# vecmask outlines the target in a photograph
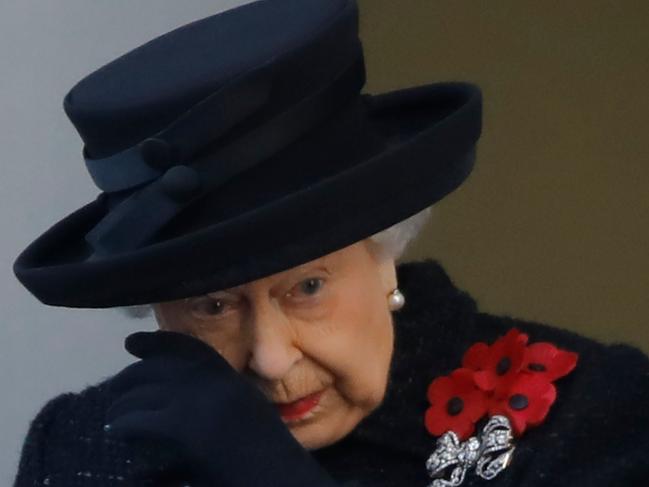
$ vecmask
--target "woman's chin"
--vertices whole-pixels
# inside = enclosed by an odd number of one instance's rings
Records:
[[[314,407],[314,415],[310,418],[291,424],[287,423],[287,426],[294,437],[305,449],[314,450],[328,446],[333,444],[347,436],[363,418],[363,414],[355,408],[345,407],[341,407],[334,410],[322,410],[318,413]]]
[[[341,439],[346,435],[344,434],[337,434],[323,426],[314,424],[309,426],[304,425],[289,427],[289,429],[297,441],[307,450],[316,450],[330,445]]]
[[[310,450],[320,448],[332,443],[340,436],[337,432],[332,420],[342,412],[340,410],[342,405],[333,400],[331,390],[328,388],[323,392],[318,403],[308,411],[303,414],[297,416],[287,417],[283,416],[282,419],[289,430],[300,444],[305,448]]]

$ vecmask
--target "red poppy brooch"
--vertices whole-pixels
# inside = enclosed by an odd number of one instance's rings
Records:
[[[475,343],[464,354],[461,367],[445,376],[435,378],[429,385],[427,395],[430,406],[425,413],[425,426],[429,433],[438,437],[436,448],[426,462],[426,467],[433,480],[429,487],[448,487],[461,485],[468,471],[475,467],[475,473],[485,479],[492,479],[509,465],[514,449],[513,439],[521,436],[527,429],[543,422],[556,398],[556,389],[553,382],[571,372],[577,364],[578,354],[560,349],[548,342],[528,343],[528,335],[513,328],[492,344]],[[477,436],[472,436],[478,423],[487,420]]]

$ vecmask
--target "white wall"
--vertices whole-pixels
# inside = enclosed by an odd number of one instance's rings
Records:
[[[75,391],[115,373],[135,359],[123,350],[123,337],[138,329],[155,329],[154,319],[130,320],[114,310],[85,310],[51,307],[42,304],[20,285],[12,271],[13,261],[22,249],[50,226],[79,207],[93,200],[99,192],[86,171],[81,155],[81,141],[62,109],[62,98],[78,80],[105,63],[158,35],[186,23],[247,2],[239,0],[137,0],[116,0],[97,2],[85,0],[1,0],[0,10],[0,143],[2,158],[0,181],[0,221],[2,232],[0,255],[0,388],[3,393],[0,402],[0,485],[12,485],[20,451],[29,422],[48,399],[65,391]]]

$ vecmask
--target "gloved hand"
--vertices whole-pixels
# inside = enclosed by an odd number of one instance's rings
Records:
[[[117,397],[107,412],[107,433],[128,440],[147,439],[177,446],[189,471],[195,474],[194,480],[200,484],[212,487],[305,487],[335,487],[339,486],[295,439],[282,421],[274,405],[266,399],[260,390],[230,366],[224,358],[210,346],[198,339],[177,331],[134,332],[125,339],[125,347],[128,352],[142,359],[128,366],[109,381],[108,387]]]

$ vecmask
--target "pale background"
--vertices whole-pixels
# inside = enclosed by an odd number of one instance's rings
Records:
[[[473,294],[483,310],[550,322],[606,341],[623,340],[649,350],[649,259],[646,252],[649,242],[648,152],[649,72],[645,58],[648,42],[649,8],[645,2],[621,1],[526,2],[512,1],[361,0],[361,33],[366,51],[369,93],[443,80],[462,79],[478,82],[484,91],[484,130],[475,171],[463,186],[439,204],[423,234],[404,259],[436,256],[458,285]],[[122,348],[123,337],[137,329],[155,329],[153,320],[130,321],[113,310],[77,310],[44,306],[17,282],[10,267],[19,252],[52,224],[96,197],[97,191],[83,165],[80,140],[62,110],[62,98],[75,82],[96,68],[149,39],[188,22],[246,2],[217,0],[154,0],[94,2],[83,0],[4,0],[0,6],[0,144],[3,149],[0,215],[3,233],[0,267],[1,312],[0,343],[0,386],[4,392],[0,407],[0,485],[11,485],[28,423],[48,399],[65,391],[78,390],[116,372],[133,360]]]

